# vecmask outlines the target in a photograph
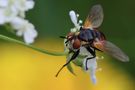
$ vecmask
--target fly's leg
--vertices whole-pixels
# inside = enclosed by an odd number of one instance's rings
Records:
[[[94,47],[93,50],[88,46],[86,48],[89,53],[92,54],[93,57],[96,57],[96,53]]]
[[[67,63],[63,65],[57,73],[56,76],[57,77],[62,69],[66,66],[79,55],[80,50],[76,50],[78,51],[74,52],[73,56],[71,58]]]
[[[92,57],[90,57],[86,58],[85,66],[87,67],[85,67],[87,71],[89,68],[90,72],[90,76],[93,83],[96,84],[96,78],[95,74],[96,72],[97,64],[95,60],[94,58],[96,57],[96,52],[95,51],[96,49],[95,48],[93,49],[89,48],[91,47],[86,47],[86,48],[88,51],[89,52],[92,54]],[[89,63],[91,64],[88,69],[88,61],[88,60],[92,60],[90,59],[94,59],[94,61],[90,61]]]
[[[88,60],[95,58],[93,55],[92,57],[90,57],[86,58],[85,67],[86,65],[85,69],[86,67],[86,70],[88,70],[88,66],[87,66]]]
[[[87,71],[88,69],[88,65],[87,67],[88,60],[92,59],[96,57],[96,55],[95,48],[93,51],[90,47],[86,47],[87,50],[91,55],[92,53],[92,57],[88,57],[86,60],[85,67],[86,65],[85,69],[86,68]]]

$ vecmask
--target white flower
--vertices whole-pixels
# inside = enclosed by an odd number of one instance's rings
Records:
[[[25,17],[25,12],[28,11],[28,10],[33,8],[34,6],[34,1],[32,0],[0,0],[0,23],[1,25],[7,23],[11,23],[9,22],[17,16],[19,16],[23,18]]]
[[[97,80],[96,79],[96,75],[95,74],[97,69],[97,65],[96,58],[91,59],[87,59],[90,57],[86,57],[84,60],[83,65],[85,69],[85,70],[89,70],[91,79],[94,84],[96,84]]]
[[[23,36],[24,40],[27,44],[33,43],[35,38],[37,37],[37,31],[36,31],[34,26],[29,21],[24,19],[25,17],[25,12],[33,8],[34,6],[34,1],[32,0],[0,0],[0,25],[7,24],[5,23],[11,24],[12,28],[16,30],[17,37],[18,36]]]
[[[20,17],[25,17],[25,12],[33,8],[34,6],[34,1],[32,0],[12,0],[14,1],[11,6],[14,10],[18,11],[18,15],[22,16]]]
[[[0,25],[5,23],[5,16],[3,15],[4,13],[4,11],[0,9]]]
[[[8,6],[8,1],[10,0],[0,0],[0,8],[3,7],[1,8],[6,7]]]
[[[16,17],[17,13],[15,12],[10,11],[12,10],[6,9],[1,9],[0,7],[0,25],[4,25],[2,24],[8,23]]]
[[[18,17],[15,18],[15,19],[11,21],[11,25],[16,31],[17,36],[23,36],[24,40],[27,44],[33,43],[35,38],[37,37],[37,31],[36,31],[34,26],[32,25],[34,24],[28,23],[30,22],[26,20]]]
[[[77,29],[73,31],[78,31],[80,29],[81,25],[79,24],[82,24],[82,20],[79,20],[79,23],[78,20],[79,14],[76,14],[75,11],[72,10],[69,12],[70,18],[75,27],[73,29]],[[72,32],[72,28],[71,31]]]
[[[32,0],[14,0],[13,5],[14,6],[16,6],[14,7],[20,11],[28,11],[28,10],[33,8],[34,6],[34,1]]]

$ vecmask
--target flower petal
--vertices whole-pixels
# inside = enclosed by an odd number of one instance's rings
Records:
[[[93,83],[96,84],[97,80],[96,82],[96,77],[95,72],[96,74],[97,65],[96,58],[91,59],[87,59],[88,57],[84,59],[83,65],[85,70],[89,70],[90,72],[90,76]]]
[[[0,7],[7,7],[8,5],[8,0],[0,0]]]
[[[17,18],[13,18],[15,19],[10,22],[12,27],[17,30],[23,29],[22,28],[26,21],[23,19],[19,17],[15,17]]]
[[[10,21],[14,19],[17,15],[17,12],[12,11],[10,7],[10,9],[8,8],[7,7],[4,11],[4,14],[6,22],[10,23]]]
[[[27,27],[26,27],[28,32],[30,35],[30,36],[34,38],[37,37],[38,34],[36,30],[35,29],[34,25],[30,23],[27,23]]]
[[[16,35],[18,36],[22,36],[23,34],[23,30],[17,30]]]
[[[4,13],[3,9],[0,9],[0,25],[4,24],[6,22],[5,19]]]
[[[34,2],[33,0],[29,0],[27,1],[26,1],[25,5],[25,9],[26,11],[33,8],[35,3]]]
[[[75,26],[78,26],[77,19],[77,17],[75,11],[71,10],[69,13],[71,20]]]
[[[29,32],[27,31],[28,32],[24,32],[24,41],[28,44],[33,43],[34,42],[34,38],[30,36]]]
[[[24,33],[24,41],[29,44],[34,42],[34,40],[37,35],[37,34],[36,30],[29,29],[28,31],[27,29]]]
[[[96,84],[97,83],[96,74],[95,76],[96,70],[96,68],[90,68],[90,77],[93,83]]]
[[[86,48],[82,46],[81,48],[80,46],[80,55],[87,56],[85,55],[89,56],[93,56],[86,50]]]

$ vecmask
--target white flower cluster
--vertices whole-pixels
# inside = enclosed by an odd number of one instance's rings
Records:
[[[16,31],[16,35],[19,36],[23,36],[24,40],[27,44],[33,43],[35,38],[37,37],[37,31],[35,29],[34,25],[29,22],[29,21],[25,19],[25,12],[33,8],[34,6],[34,1],[32,0],[0,0],[0,25],[2,25],[7,24],[7,23],[11,25],[12,28]]]
[[[73,28],[71,28],[71,32],[75,32],[79,31],[80,28],[82,23],[82,20],[80,20],[78,21],[79,14],[76,14],[75,11],[71,10],[69,13],[71,20],[75,27]]]

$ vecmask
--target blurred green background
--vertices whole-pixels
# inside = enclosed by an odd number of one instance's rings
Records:
[[[101,63],[101,68],[106,66],[107,70],[103,69],[104,76],[100,72],[99,79],[102,75],[103,80],[101,79],[102,83],[97,84],[100,86],[95,86],[92,90],[135,90],[135,50],[135,23],[135,0],[35,0],[35,8],[27,12],[27,17],[35,26],[37,30],[39,35],[34,44],[35,46],[43,48],[50,50],[59,51],[63,51],[63,40],[58,37],[61,35],[66,35],[70,30],[70,28],[74,27],[70,19],[68,14],[70,10],[74,10],[80,15],[80,19],[84,21],[92,5],[101,4],[104,10],[104,15],[105,15],[103,24],[100,28],[105,34],[108,40],[114,43],[122,49],[130,58],[130,62],[126,63],[123,63],[112,58],[104,54],[105,59],[104,61],[100,61],[99,64]],[[63,74],[68,73],[67,75],[59,77],[57,80],[55,79],[49,82],[43,81],[41,80],[47,80],[42,76],[42,72],[45,77],[55,77],[54,76],[57,71],[65,62],[65,57],[60,58],[60,60],[55,57],[51,58],[51,56],[47,56],[31,50],[22,46],[12,43],[7,42],[0,39],[0,47],[1,53],[0,51],[1,73],[1,78],[4,78],[0,83],[2,83],[7,80],[7,81],[4,85],[11,80],[11,77],[8,81],[6,74],[18,75],[17,72],[20,71],[19,75],[23,75],[19,68],[14,74],[13,71],[18,67],[12,67],[17,64],[22,65],[22,70],[24,65],[27,63],[23,73],[38,76],[33,78],[25,77],[28,79],[23,83],[28,82],[34,78],[41,77],[43,78],[39,81],[41,85],[35,89],[33,88],[36,87],[36,83],[32,83],[37,81],[31,81],[31,85],[28,89],[26,89],[28,85],[24,86],[21,84],[17,84],[18,88],[16,89],[13,86],[13,90],[40,90],[45,90],[50,88],[54,90],[51,85],[51,83],[56,84],[56,82],[58,86],[55,90],[64,89],[64,86],[58,84],[66,84],[68,89],[66,90],[81,90],[83,89],[88,90],[93,88],[90,87],[93,87],[89,80],[89,77],[83,79],[83,73],[77,70],[77,74],[81,73],[81,77],[77,76],[78,81],[76,81],[75,77],[71,75],[67,71],[63,71],[62,75]],[[4,27],[0,26],[0,33],[17,39],[21,39],[17,37],[6,31]],[[10,66],[12,73],[2,73],[10,71],[10,69],[5,70],[6,66]],[[125,84],[122,84],[121,87],[117,88],[118,83],[122,83],[120,82],[125,82]],[[34,62],[34,65],[29,70],[29,64]],[[102,86],[107,86],[103,83],[105,83],[112,86],[103,88]],[[0,90],[12,90],[11,88],[6,89],[6,87],[2,87],[4,88]],[[51,69],[55,72],[51,71],[51,74],[46,75]],[[63,80],[74,79],[74,80],[67,82]],[[30,73],[29,71],[33,70],[33,68],[37,70]],[[16,75],[13,80],[23,77],[16,77]],[[113,84],[111,82],[110,78],[114,79]],[[109,78],[109,73],[114,72]],[[48,72],[46,70],[46,65],[50,64],[47,67]],[[123,88],[127,86],[132,88]],[[84,84],[82,87],[78,85]],[[7,83],[12,85],[14,83]],[[19,87],[26,87],[21,89]],[[58,60],[52,60],[56,58]],[[126,81],[125,78],[129,78]],[[19,64],[17,62],[20,60]],[[71,77],[66,77],[68,75]],[[120,79],[122,77],[125,79]],[[48,87],[44,87],[44,85],[47,86]],[[122,75],[126,74],[126,76]],[[23,81],[19,81],[17,82],[21,82]],[[85,84],[83,83],[88,82]],[[81,84],[75,84],[80,83]]]

